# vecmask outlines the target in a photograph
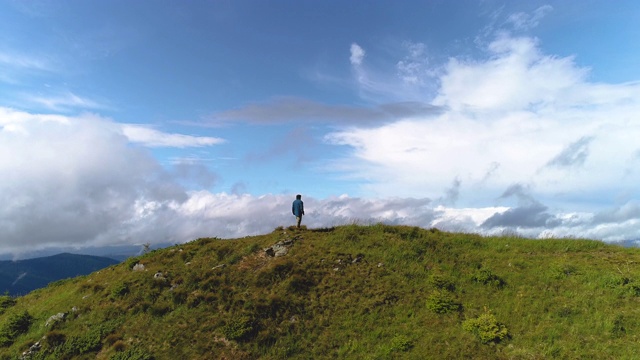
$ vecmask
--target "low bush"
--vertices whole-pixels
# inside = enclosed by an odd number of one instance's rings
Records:
[[[5,310],[15,305],[16,302],[14,298],[8,295],[2,295],[4,296],[0,296],[0,314],[4,313]]]
[[[434,274],[429,278],[429,282],[435,287],[439,289],[448,291],[452,292],[455,291],[455,284],[449,279],[441,275],[438,275]]]
[[[125,342],[123,340],[119,340],[115,342],[112,347],[117,352],[121,352],[125,351],[127,347]]]
[[[507,338],[508,336],[508,330],[504,324],[499,323],[493,314],[489,311],[486,311],[476,318],[465,320],[462,325],[464,330],[469,331],[479,338],[480,341],[484,344],[493,343],[497,343]]]
[[[503,279],[496,275],[492,273],[492,271],[488,269],[480,269],[472,276],[472,280],[479,283],[492,286],[500,289],[504,287],[506,283]]]
[[[33,317],[26,311],[24,311],[19,313],[11,315],[8,320],[0,329],[0,346],[4,347],[11,345],[14,341],[19,335],[27,332],[33,321]]]
[[[444,314],[459,311],[462,309],[462,305],[455,300],[454,294],[446,291],[440,290],[435,290],[427,299],[427,307],[432,311],[439,314]]]
[[[222,328],[222,332],[225,337],[230,340],[237,340],[235,341],[245,340],[255,333],[255,325],[253,319],[245,316],[241,316],[230,321]]]
[[[66,341],[66,336],[65,334],[55,330],[53,330],[45,334],[44,340],[44,344],[50,348],[52,348],[60,345]]]
[[[413,344],[411,340],[407,337],[403,335],[397,335],[391,340],[390,349],[391,352],[405,352],[410,350],[413,346]]]
[[[127,284],[123,282],[118,282],[112,289],[110,295],[111,298],[114,299],[120,298],[129,293],[129,288]]]

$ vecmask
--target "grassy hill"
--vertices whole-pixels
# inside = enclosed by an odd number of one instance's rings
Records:
[[[104,257],[65,253],[55,255],[15,261],[0,261],[0,293],[8,292],[11,295],[24,295],[35,289],[43,287],[53,281],[88,274],[95,271],[117,263],[120,261]]]
[[[19,298],[0,297],[0,359],[16,359],[31,348],[29,359],[466,359],[637,359],[640,352],[640,250],[585,240],[531,240],[509,237],[490,237],[386,225],[350,226],[312,230],[277,229],[270,234],[233,240],[203,239],[151,252],[86,276],[58,282]]]

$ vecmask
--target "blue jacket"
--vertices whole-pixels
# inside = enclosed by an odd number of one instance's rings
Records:
[[[292,208],[292,213],[297,217],[304,215],[304,208],[303,201],[299,199],[297,199],[293,201]]]

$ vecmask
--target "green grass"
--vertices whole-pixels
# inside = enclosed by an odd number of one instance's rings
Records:
[[[1,298],[0,327],[8,339],[0,349],[0,359],[16,359],[37,341],[42,345],[32,359],[336,359],[635,359],[640,351],[640,250],[614,246],[596,241],[572,239],[531,240],[512,237],[491,237],[381,224],[368,226],[351,225],[322,229],[279,228],[270,234],[233,240],[206,238],[149,253],[94,273],[55,284],[15,299]],[[285,256],[273,258],[266,256],[263,249],[283,240],[295,241]],[[46,319],[60,312],[67,313],[65,319],[46,328]],[[145,271],[132,270],[137,263],[145,265]]]

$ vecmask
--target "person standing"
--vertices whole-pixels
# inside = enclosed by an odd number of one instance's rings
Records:
[[[292,212],[293,214],[296,218],[297,224],[297,228],[300,228],[301,221],[302,217],[304,214],[304,205],[300,194],[298,194],[292,204]]]

